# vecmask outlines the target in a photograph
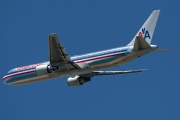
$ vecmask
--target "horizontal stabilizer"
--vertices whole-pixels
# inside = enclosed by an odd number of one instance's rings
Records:
[[[157,49],[153,51],[155,52],[173,52],[175,51],[171,49],[167,49],[157,48]]]
[[[133,50],[134,51],[148,48],[152,48],[151,47],[147,42],[142,36],[136,36],[134,45]]]

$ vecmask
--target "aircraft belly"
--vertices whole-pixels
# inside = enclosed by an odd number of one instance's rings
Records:
[[[49,77],[45,75],[42,76],[34,77],[21,80],[16,81],[11,83],[11,84],[16,85],[27,84],[31,83],[45,80],[49,79]]]

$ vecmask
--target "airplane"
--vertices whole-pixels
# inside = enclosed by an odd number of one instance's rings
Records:
[[[100,69],[103,69],[118,66],[122,64],[126,63],[139,57],[156,50],[159,47],[156,45],[151,45],[151,42],[157,21],[159,16],[160,10],[154,10],[150,15],[146,21],[134,37],[130,43],[123,47],[120,47],[91,53],[70,57],[63,46],[60,42],[56,34],[54,33],[50,35],[48,40],[49,50],[49,62],[39,63],[15,68],[9,71],[2,79],[5,84],[12,85],[21,85],[50,79],[64,77],[68,77],[67,82],[69,86],[79,86],[85,83],[90,81],[93,76],[110,75],[120,74],[135,73],[142,72],[143,69],[136,70],[114,71],[100,71]]]

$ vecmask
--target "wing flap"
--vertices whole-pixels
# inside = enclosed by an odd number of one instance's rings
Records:
[[[123,74],[136,73],[141,72],[147,69],[141,69],[139,70],[132,70],[118,71],[93,71],[92,73],[88,73],[86,74],[80,75],[81,77],[90,78],[94,76],[107,75],[112,75],[119,74]]]
[[[111,75],[120,74],[124,74],[133,73],[142,72],[142,70],[129,70],[125,71],[94,71],[95,74],[96,72],[96,76],[99,75]]]

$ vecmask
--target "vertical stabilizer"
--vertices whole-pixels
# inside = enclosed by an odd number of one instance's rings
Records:
[[[154,10],[146,21],[137,33],[133,39],[128,45],[130,46],[134,46],[135,40],[136,40],[136,36],[141,36],[146,40],[148,44],[150,44],[152,39],[155,28],[158,18],[160,11],[161,10]]]

